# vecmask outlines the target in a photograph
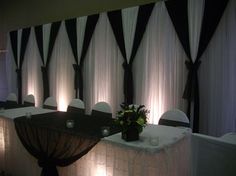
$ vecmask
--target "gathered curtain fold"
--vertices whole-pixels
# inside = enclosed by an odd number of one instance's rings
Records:
[[[188,72],[187,80],[185,89],[182,97],[188,101],[187,115],[190,119],[191,113],[191,102],[195,103],[194,104],[194,109],[193,116],[194,114],[193,125],[193,132],[199,132],[199,96],[198,69],[201,63],[200,59],[202,55],[207,47],[215,31],[223,13],[226,6],[228,2],[228,0],[225,1],[217,0],[216,1],[210,0],[205,1],[205,5],[201,29],[199,45],[195,62],[191,56],[190,49],[189,37],[188,20],[188,0],[181,0],[177,1],[166,1],[165,4],[180,41],[182,45],[189,60],[185,62]]]
[[[73,64],[73,67],[75,72],[74,81],[75,96],[77,99],[78,95],[78,88],[79,90],[79,97],[82,101],[83,99],[83,77],[82,72],[83,64],[89,45],[96,26],[97,22],[99,18],[99,14],[95,14],[95,15],[89,15],[86,22],[85,31],[83,42],[82,49],[80,57],[80,61],[78,61],[79,57],[78,55],[77,44],[77,24],[76,26],[77,21],[76,18],[67,20],[65,21],[66,29],[71,46],[75,62],[75,64]]]
[[[24,28],[22,31],[22,33],[20,45],[20,50],[19,63],[18,60],[18,48],[17,50],[18,31],[11,31],[10,33],[10,37],[13,54],[16,66],[17,79],[18,95],[18,103],[21,104],[22,102],[22,67],[24,59],[24,57],[27,45],[28,42],[31,29],[32,28]]]
[[[56,22],[52,23],[50,33],[49,43],[47,56],[46,61],[46,63],[44,58],[43,41],[43,32],[42,25],[38,26],[35,27],[35,31],[36,39],[40,54],[42,60],[43,66],[41,66],[43,83],[43,87],[44,91],[43,95],[44,95],[43,99],[45,100],[50,95],[49,86],[49,76],[48,74],[49,70],[49,66],[53,49],[58,32],[61,24],[61,21]]]
[[[136,26],[135,31],[133,44],[130,58],[128,58],[125,46],[124,32],[122,24],[122,17],[121,10],[117,10],[108,12],[107,14],[116,40],[122,55],[124,59],[123,65],[124,71],[124,85],[123,83],[124,102],[128,104],[132,104],[133,103],[134,91],[133,81],[132,64],[136,55],[139,46],[144,34],[147,24],[152,12],[153,8],[155,4],[154,3],[150,3],[150,4],[143,5],[139,7]]]

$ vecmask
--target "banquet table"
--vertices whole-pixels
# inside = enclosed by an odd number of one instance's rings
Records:
[[[72,164],[66,167],[58,167],[59,175],[62,176],[75,176],[79,175],[84,176],[134,176],[148,175],[183,176],[189,176],[191,168],[190,163],[191,156],[190,153],[190,148],[191,130],[188,128],[174,127],[170,127],[158,125],[148,125],[140,135],[140,140],[131,142],[126,142],[121,139],[121,133],[117,133],[113,135],[103,138],[85,155]],[[49,114],[57,114],[51,110],[47,110],[40,108],[27,107],[3,111],[4,115],[0,113],[0,131],[2,129],[2,142],[0,137],[0,144],[2,143],[2,149],[0,151],[2,156],[5,155],[0,160],[3,164],[1,169],[12,175],[21,176],[25,176],[40,175],[41,170],[38,166],[37,161],[34,157],[30,155],[21,143],[17,135],[13,120],[15,118],[28,121],[25,117],[26,112],[32,111],[32,118],[37,117],[38,119],[46,117]],[[76,135],[75,133],[79,134],[70,129],[60,129],[60,132],[64,130],[65,134]],[[38,120],[42,128],[45,124]],[[89,128],[86,126],[81,126],[85,129]],[[95,120],[95,124],[100,122]]]
[[[31,115],[47,113],[54,112],[54,110],[32,107],[20,107],[22,108],[9,109],[5,109],[0,111],[0,171],[4,171],[9,174],[15,176],[13,175],[19,176],[23,175],[27,176],[28,175],[39,175],[40,171],[40,170],[36,164],[31,164],[36,161],[25,149],[21,143],[17,135],[15,129],[14,122],[13,120],[18,117],[24,116],[28,113],[31,113]]]

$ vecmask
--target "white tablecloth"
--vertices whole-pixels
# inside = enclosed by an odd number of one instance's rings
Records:
[[[177,128],[164,126],[148,125],[141,134],[139,141],[129,142],[122,141],[120,133],[103,139],[87,154],[73,164],[67,167],[58,168],[60,176],[153,176],[190,176],[190,145],[191,131],[187,128]],[[39,176],[41,171],[37,164],[37,160],[26,151],[20,142],[16,134],[14,126],[13,118],[23,116],[28,112],[36,114],[51,112],[53,110],[46,110],[41,108],[28,107],[22,108],[8,110],[0,113],[0,169],[4,170],[12,175],[21,176]],[[158,145],[151,145],[150,138],[159,139]]]
[[[139,141],[127,142],[121,139],[121,134],[119,133],[101,140],[89,153],[67,168],[59,169],[61,174],[64,176],[76,175],[83,176],[189,176],[191,171],[191,163],[190,148],[191,130],[187,128],[179,128],[156,125],[148,125],[141,134]],[[150,137],[154,138],[159,137],[159,144],[155,146],[150,144]]]
[[[213,137],[201,134],[195,134],[195,132],[192,136],[192,161],[193,168],[192,173],[193,176],[235,176],[236,174],[236,146],[235,141],[227,140],[216,137]]]

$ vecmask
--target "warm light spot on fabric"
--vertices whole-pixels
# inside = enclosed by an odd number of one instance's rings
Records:
[[[58,102],[58,110],[61,111],[66,111],[67,110],[68,102],[67,100],[66,102],[66,99],[63,93],[61,93],[58,98],[59,99]]]
[[[106,176],[106,170],[104,166],[97,166],[95,176]]]

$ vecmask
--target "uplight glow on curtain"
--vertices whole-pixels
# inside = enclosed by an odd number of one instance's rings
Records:
[[[65,23],[63,22],[59,30],[57,39],[56,40],[50,64],[50,79],[49,77],[50,83],[50,95],[51,95],[56,98],[58,106],[58,110],[61,111],[66,111],[67,107],[70,102],[74,97],[74,88],[73,84],[74,78],[74,70],[72,66],[74,62],[73,56],[68,37],[66,31],[65,27]]]
[[[23,71],[22,72],[23,78],[22,82],[23,89],[23,97],[30,94],[34,95],[35,101],[35,106],[41,106],[42,104],[42,98],[41,100],[42,94],[42,84],[40,84],[41,79],[42,81],[41,74],[41,70],[39,66],[40,65],[42,64],[36,42],[36,38],[35,37],[34,32],[31,32],[25,54],[25,57],[22,68]],[[32,29],[31,29],[32,31],[34,30]]]
[[[0,125],[0,157],[2,153],[5,149],[4,147],[5,145],[4,138],[3,129]]]
[[[4,153],[5,155],[5,146],[4,131],[4,119],[3,121],[0,117],[0,172],[3,168],[4,169],[5,158]]]
[[[168,13],[163,2],[156,4],[154,8],[153,12],[151,16],[142,41],[136,56],[133,66],[134,79],[135,95],[135,102],[138,104],[144,104],[146,108],[150,110],[149,118],[148,122],[152,124],[158,124],[160,118],[163,113],[168,110],[174,108],[178,108],[185,111],[184,101],[182,97],[183,90],[185,82],[186,69],[184,63],[185,59],[187,59],[176,34],[171,21],[168,16]]]
[[[97,102],[104,101],[110,104],[114,116],[116,111],[119,107],[119,105],[123,100],[122,92],[123,80],[123,71],[122,65],[123,59],[117,45],[109,22],[106,13],[102,13],[100,16],[88,50],[87,56],[84,63],[84,70],[85,80],[88,80],[84,84],[85,104],[88,114],[92,108]]]

